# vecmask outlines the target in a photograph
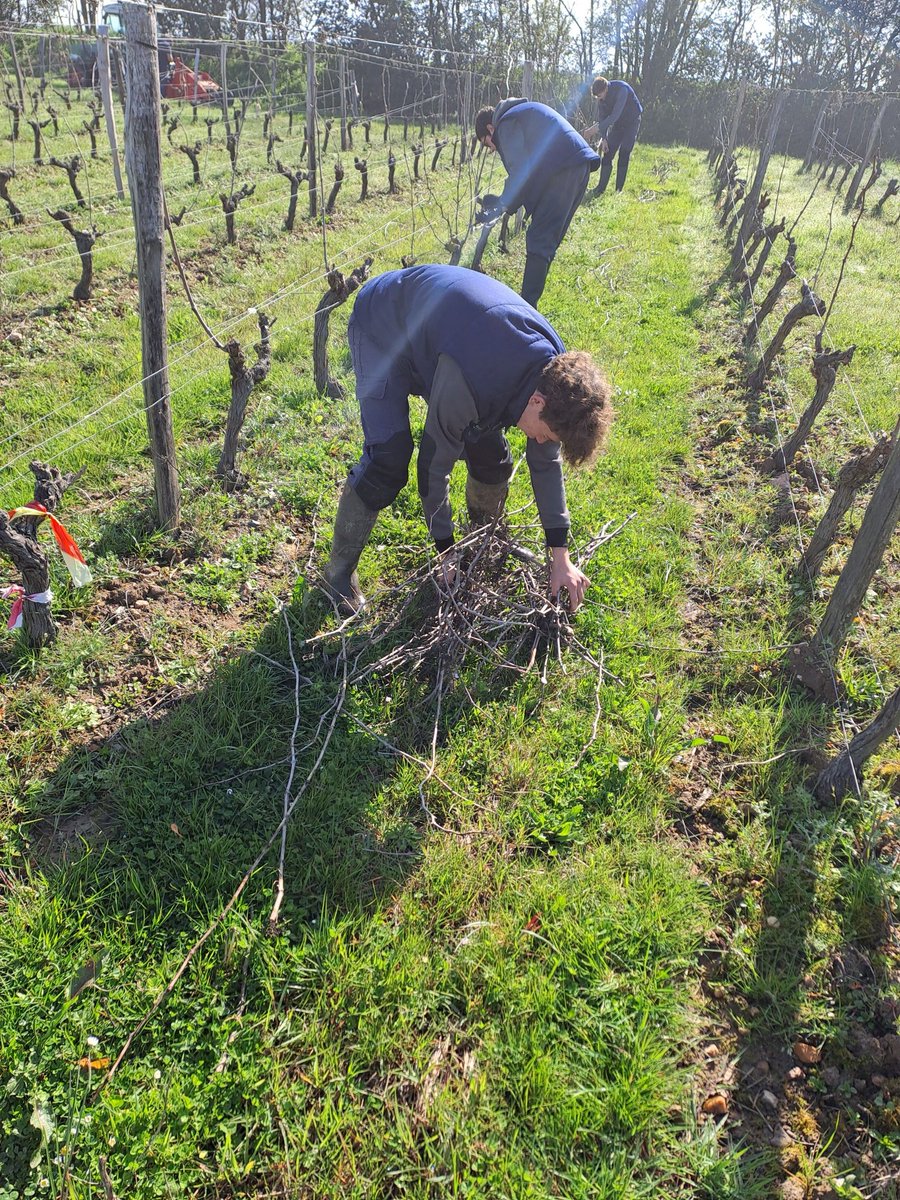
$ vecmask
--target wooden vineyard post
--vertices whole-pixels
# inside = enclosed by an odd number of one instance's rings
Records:
[[[127,49],[126,161],[135,227],[142,344],[143,390],[153,464],[157,517],[161,527],[175,529],[180,521],[180,495],[170,397],[167,346],[166,289],[164,242],[164,201],[162,184],[160,91],[155,10],[124,0],[122,10]]]
[[[16,78],[17,88],[20,108],[22,113],[26,113],[25,94],[23,78],[18,58],[15,37],[11,32],[8,36],[14,73]]]
[[[820,626],[803,654],[797,657],[814,671],[821,662],[833,661],[845,642],[849,629],[883,557],[900,515],[900,438],[895,438],[881,477],[867,508],[849,555],[832,593]]]
[[[820,106],[808,148],[799,172],[806,173],[811,170],[819,138],[827,111],[832,101],[832,96],[827,93]]]
[[[733,154],[737,139],[739,124],[747,89],[747,80],[740,80],[736,101],[723,158],[727,163]]]
[[[314,45],[309,43],[306,50],[307,66],[306,127],[309,160],[308,164],[309,216],[314,219],[317,215],[317,173],[316,150],[316,91],[315,50]]]
[[[785,100],[785,91],[779,91],[775,97],[751,190],[745,201],[742,221],[737,236],[730,264],[730,269],[733,273],[743,258],[744,246],[753,225],[766,173],[780,123]]]
[[[119,200],[124,200],[125,196],[120,166],[117,136],[111,88],[109,44],[108,33],[105,24],[98,27],[97,52],[97,63],[103,108],[110,149],[117,195]]]
[[[342,55],[339,58],[339,90],[340,112],[340,147],[342,152],[347,150],[347,114],[346,91],[346,57]]]
[[[226,135],[227,137],[231,135],[230,117],[228,103],[227,70],[227,56],[226,52],[227,48],[224,42],[219,46],[219,70],[221,89],[221,104]]]
[[[861,770],[867,760],[900,726],[900,687],[888,699],[874,720],[854,737],[844,751],[821,771],[813,787],[813,793],[819,802],[836,803],[851,791],[859,795]]]
[[[844,211],[847,212],[852,208],[865,172],[872,160],[878,136],[883,119],[891,100],[885,98],[879,107],[871,127],[864,155],[858,166],[844,201]]]

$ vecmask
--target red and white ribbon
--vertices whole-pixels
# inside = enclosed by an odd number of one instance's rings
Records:
[[[49,521],[54,536],[66,566],[75,586],[81,587],[92,583],[92,575],[77,544],[60,521],[41,504],[34,502],[30,504],[10,510],[8,514],[11,520],[22,517],[45,518]]]
[[[53,597],[52,589],[48,589],[44,592],[28,595],[20,585],[12,585],[4,589],[0,589],[0,598],[5,599],[13,597],[14,601],[11,608],[7,624],[7,629],[12,630],[20,628],[22,624],[23,602],[26,599],[35,604],[50,604]]]

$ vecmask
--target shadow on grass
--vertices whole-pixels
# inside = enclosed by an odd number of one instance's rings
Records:
[[[41,877],[41,911],[60,914],[49,971],[54,990],[71,978],[71,948],[59,962],[63,942],[82,946],[86,931],[102,972],[112,1034],[121,1046],[139,1013],[148,1011],[159,986],[137,981],[172,977],[182,956],[219,913],[282,818],[290,761],[290,733],[296,720],[297,767],[289,795],[300,798],[288,828],[279,934],[297,938],[325,914],[369,914],[417,866],[423,820],[414,783],[386,799],[404,762],[359,727],[354,718],[371,721],[387,689],[378,683],[349,689],[341,707],[343,667],[339,639],[304,647],[303,641],[334,622],[318,599],[307,597],[286,612],[301,679],[297,703],[285,614],[275,614],[254,646],[220,668],[206,686],[157,716],[151,711],[108,737],[77,748],[29,798],[19,828],[23,854]],[[162,1010],[133,1044],[132,1056],[159,1056],[194,1004],[197,1015],[214,1000],[220,1014],[236,1009],[247,982],[247,962],[227,951],[231,941],[247,928],[258,958],[272,901],[278,858],[278,841],[249,883],[237,909],[214,935]],[[22,1101],[24,1135],[0,1145],[0,1175],[24,1188],[41,1137],[28,1127],[29,1098]],[[419,695],[414,711],[431,726],[428,679],[401,683],[407,699]],[[215,1071],[215,1039],[204,1040],[199,1023],[191,1052],[200,1069]],[[256,1013],[267,1011],[267,991],[253,970],[247,1000]],[[348,659],[365,652],[365,631],[348,637]],[[334,729],[318,770],[313,769],[332,722]],[[122,992],[123,977],[130,978],[131,1003]],[[407,727],[396,734],[402,742],[416,731]]]
[[[818,805],[808,790],[826,756],[810,750],[774,763],[760,792],[771,814],[772,868],[757,891],[761,927],[750,959],[738,971],[746,974],[748,1009],[741,1016],[739,1099],[747,1133],[756,1145],[771,1146],[786,1174],[795,1177],[811,1196],[829,1195],[829,1171],[856,1172],[856,1183],[885,1183],[894,1167],[880,1155],[894,1122],[890,1077],[900,1075],[900,1038],[896,1037],[898,1008],[890,998],[892,953],[890,919],[893,886],[878,831],[883,800],[875,793],[849,798],[837,806]],[[797,686],[786,700],[777,743],[786,747],[811,746],[838,717]],[[742,913],[733,914],[739,928]]]

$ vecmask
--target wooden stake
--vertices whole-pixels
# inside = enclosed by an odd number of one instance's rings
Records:
[[[339,89],[340,111],[340,144],[342,152],[347,150],[347,115],[346,92],[346,59],[343,55],[339,57]]]
[[[166,291],[164,244],[164,208],[161,155],[160,88],[155,10],[128,0],[123,0],[122,12],[127,48],[126,162],[135,228],[143,359],[143,389],[154,474],[157,520],[163,528],[175,529],[180,523],[180,495],[170,397],[167,346]]]
[[[309,197],[309,216],[316,219],[317,211],[316,113],[316,91],[315,50],[314,45],[309,43],[306,50],[307,62],[306,130],[308,143],[309,167],[308,179]]]
[[[24,82],[18,58],[15,39],[13,34],[9,32],[8,36],[14,73],[16,78],[20,109],[24,113],[26,110]]]
[[[224,43],[220,45],[220,64],[219,68],[221,91],[221,104],[226,135],[231,135],[230,117],[228,105],[227,76],[227,63],[226,46]]]
[[[739,85],[734,111],[725,148],[724,157],[726,161],[731,158],[736,144],[740,118],[747,91],[747,81],[742,79]]]
[[[779,91],[775,97],[751,190],[744,204],[743,217],[730,262],[730,270],[733,272],[743,258],[744,245],[751,230],[778,130],[785,101],[785,91]]]
[[[847,212],[852,208],[865,172],[872,160],[880,128],[885,114],[890,103],[890,99],[884,99],[879,107],[872,124],[867,142],[865,153],[857,168],[844,202],[844,211]]]
[[[98,28],[97,53],[98,72],[104,113],[111,154],[116,191],[119,200],[124,200],[125,196],[120,166],[117,137],[111,89],[109,43],[106,25]]]

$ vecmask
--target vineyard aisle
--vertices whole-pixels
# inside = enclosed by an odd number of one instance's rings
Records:
[[[35,312],[31,268],[6,293],[1,370],[22,389],[7,457],[41,440],[41,402],[75,397],[66,372],[83,372],[84,397],[49,421],[61,467],[86,466],[60,511],[94,570],[95,587],[74,592],[53,562],[59,641],[36,659],[8,637],[0,653],[0,906],[0,1069],[0,1198],[102,1195],[101,1160],[119,1197],[559,1197],[592,1200],[845,1196],[896,1169],[896,1109],[876,1081],[891,1065],[853,1069],[889,1011],[886,899],[897,829],[877,784],[864,805],[819,811],[808,798],[801,749],[841,746],[835,714],[788,689],[778,663],[800,620],[782,483],[761,480],[754,464],[772,449],[773,428],[744,405],[739,329],[703,153],[638,144],[625,191],[581,208],[552,270],[541,307],[570,348],[591,350],[615,382],[617,415],[608,455],[567,483],[576,546],[632,517],[585,567],[594,584],[573,628],[587,656],[543,654],[526,674],[472,648],[446,687],[438,661],[391,670],[436,611],[433,587],[409,598],[401,583],[420,567],[426,537],[414,480],[380,519],[360,572],[374,612],[341,633],[311,586],[325,552],[339,487],[360,438],[344,334],[353,298],[331,315],[331,369],[345,396],[324,399],[313,389],[309,314],[323,290],[317,228],[276,238],[288,189],[263,219],[249,199],[239,248],[185,228],[186,269],[216,329],[291,278],[292,303],[275,312],[270,375],[250,401],[240,464],[249,488],[227,495],[214,480],[228,396],[227,361],[211,348],[174,400],[184,498],[181,532],[154,532],[140,422],[67,426],[140,375],[127,245],[99,260],[108,276],[91,321],[77,306]],[[877,229],[859,238],[872,317],[863,323],[852,277],[855,404],[844,393],[829,418],[847,443],[888,411],[883,366],[896,351],[888,324],[893,270]],[[396,267],[409,249],[406,201],[378,193],[368,246],[358,207],[330,233],[347,269],[376,252],[373,272]],[[842,664],[858,714],[870,717],[878,697],[861,631]],[[430,199],[416,254],[442,256],[451,188]],[[231,899],[289,805],[281,912],[271,925],[281,839]],[[484,268],[515,286],[525,258],[522,237],[486,253]],[[524,540],[537,540],[528,480],[517,474],[509,506]],[[784,385],[805,403],[809,334],[790,351]],[[199,332],[172,279],[172,336],[189,345]],[[874,623],[890,629],[898,601],[879,583]],[[891,639],[875,636],[877,668],[890,668]],[[0,477],[4,502],[20,502],[19,486]],[[455,511],[464,512],[462,475],[451,482]],[[848,332],[837,309],[831,331],[840,345]]]

